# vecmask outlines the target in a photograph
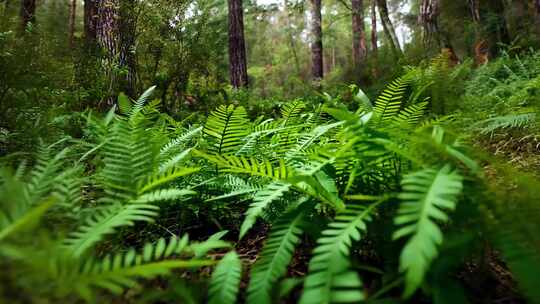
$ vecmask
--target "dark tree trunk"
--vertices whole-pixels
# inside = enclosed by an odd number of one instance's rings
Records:
[[[22,0],[21,3],[20,15],[21,19],[21,26],[23,31],[24,31],[29,23],[33,23],[35,22],[36,0]]]
[[[242,0],[228,0],[228,26],[229,48],[230,81],[232,86],[237,89],[248,86],[247,63],[244,33],[243,10]]]
[[[534,0],[534,4],[535,20],[536,27],[537,33],[540,37],[540,0]]]
[[[71,0],[69,16],[69,46],[72,48],[74,45],[74,35],[75,30],[76,10],[76,4],[77,0]]]
[[[355,70],[360,71],[360,66],[366,57],[367,53],[364,20],[364,5],[363,0],[351,0],[352,18],[352,34],[353,44],[353,63],[355,67]]]
[[[395,29],[392,22],[390,18],[387,4],[387,0],[377,0],[377,4],[382,25],[385,33],[392,49],[395,55],[399,57],[402,56],[402,51],[396,33]]]
[[[312,38],[311,42],[312,70],[312,76],[314,81],[318,83],[322,79],[324,75],[323,68],[323,54],[322,31],[322,27],[321,0],[310,0],[311,4],[312,21],[311,28],[311,32]]]
[[[136,4],[135,0],[121,0],[120,10],[119,31],[120,39],[119,48],[119,67],[125,70],[125,71],[120,78],[120,89],[125,93],[132,98],[137,98],[136,81],[136,66],[137,64],[135,48],[136,44],[136,27],[137,21],[136,8]]]
[[[84,34],[86,45],[86,47],[89,47],[93,49],[96,47],[97,39],[98,10],[98,0],[84,0]]]

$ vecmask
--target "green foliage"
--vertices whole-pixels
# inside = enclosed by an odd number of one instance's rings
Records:
[[[294,253],[294,248],[300,241],[300,236],[303,231],[304,214],[296,210],[283,215],[274,224],[262,251],[251,271],[251,278],[248,289],[248,303],[272,303],[272,296],[274,292],[276,282],[284,275]]]
[[[233,250],[225,255],[216,267],[212,275],[211,286],[210,284],[209,290],[210,298],[209,303],[214,304],[220,303],[229,304],[235,304],[239,288],[242,269],[242,264],[237,254]]]
[[[430,168],[412,173],[404,177],[402,182],[403,190],[398,197],[403,201],[400,205],[399,210],[394,222],[399,226],[393,236],[394,240],[411,236],[402,251],[400,258],[400,270],[406,272],[406,287],[404,297],[410,297],[420,285],[431,262],[438,254],[437,248],[443,241],[443,235],[435,221],[446,223],[449,219],[445,211],[453,211],[456,207],[456,200],[462,189],[462,176],[449,166],[445,166],[440,169],[434,169]]]

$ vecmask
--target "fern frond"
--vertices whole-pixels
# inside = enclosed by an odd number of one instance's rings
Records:
[[[286,273],[287,267],[291,260],[294,253],[295,247],[300,241],[300,236],[303,232],[303,225],[304,215],[298,208],[281,217],[273,224],[271,232],[265,244],[259,257],[251,270],[251,278],[248,289],[248,303],[253,303],[268,304],[272,303],[272,292],[277,281],[281,277]]]
[[[79,227],[78,231],[72,232],[65,241],[65,247],[75,256],[80,256],[97,243],[102,240],[105,235],[113,233],[117,228],[125,226],[132,226],[137,221],[152,222],[157,213],[158,207],[146,204],[129,204],[121,206],[117,205],[106,208],[97,212],[87,219],[86,223]]]
[[[288,192],[291,185],[286,183],[280,182],[272,182],[259,191],[254,195],[253,202],[250,206],[246,213],[246,217],[243,222],[240,229],[240,240],[248,232],[255,223],[258,217],[260,217],[264,211],[270,204],[276,200],[280,199],[286,192]]]
[[[189,196],[196,194],[197,193],[191,190],[174,188],[167,189],[161,189],[146,193],[138,197],[135,201],[136,203],[143,204],[155,203],[159,202],[179,200],[184,199]]]
[[[184,149],[183,145],[191,140],[195,137],[202,131],[203,127],[198,127],[196,128],[192,128],[181,134],[175,138],[171,140],[160,149],[160,156],[163,157],[167,157],[169,156],[171,152],[173,152],[177,149]]]
[[[367,207],[360,205],[348,205],[347,209],[337,215],[333,222],[329,224],[327,229],[322,232],[322,236],[318,239],[316,248],[314,249],[312,258],[309,265],[309,273],[304,284],[304,292],[300,300],[300,304],[315,303],[357,303],[363,300],[365,296],[361,290],[362,282],[357,273],[350,269],[350,263],[348,258],[353,240],[358,241],[367,229],[366,222],[371,220],[371,215],[380,202],[378,202]]]
[[[55,202],[54,198],[49,198],[42,203],[37,205],[21,214],[7,214],[0,210],[0,242],[4,239],[15,233],[26,230],[30,230],[41,218],[43,215]]]
[[[214,139],[213,144],[214,151],[218,154],[230,154],[236,152],[237,150],[242,144],[243,139],[248,135],[249,123],[245,109],[240,106],[236,107],[233,105],[228,106],[222,105],[215,110],[211,112],[204,127],[203,132],[206,135]]]
[[[172,168],[163,173],[156,174],[149,177],[147,181],[139,187],[138,193],[141,194],[165,184],[166,184],[180,177],[192,174],[193,173],[198,172],[201,168]]]
[[[300,116],[306,107],[305,103],[302,100],[298,99],[287,103],[282,106],[281,113],[282,118],[281,121],[281,125],[284,127],[296,124],[298,124]]]
[[[445,211],[455,209],[457,198],[462,189],[462,176],[448,165],[438,169],[429,168],[406,175],[402,182],[403,191],[398,195],[402,201],[394,221],[399,227],[392,236],[395,240],[405,237],[410,237],[401,253],[400,260],[400,270],[406,273],[406,288],[404,294],[405,298],[411,296],[421,284],[430,264],[438,254],[437,247],[443,242],[443,235],[436,222],[447,222],[449,218]]]
[[[281,159],[276,166],[268,160],[259,161],[252,157],[248,158],[231,155],[211,155],[194,149],[195,154],[202,157],[215,164],[224,172],[233,173],[247,174],[255,176],[265,177],[276,180],[284,180],[292,175],[292,169],[288,167]]]
[[[531,126],[535,121],[536,117],[536,113],[525,113],[521,114],[514,114],[503,116],[494,117],[480,122],[476,125],[481,125],[485,126],[480,128],[480,132],[483,134],[489,134],[500,129],[524,129]]]
[[[424,114],[427,106],[429,102],[421,102],[419,103],[411,104],[398,113],[394,120],[399,125],[404,125],[409,127],[413,127],[418,124],[418,123]]]
[[[106,289],[116,294],[120,293],[126,288],[136,286],[138,278],[153,278],[159,275],[165,275],[169,274],[171,270],[179,268],[191,268],[212,265],[214,262],[210,260],[188,259],[190,260],[171,259],[163,260],[164,259],[182,253],[187,246],[187,238],[178,239],[177,237],[173,237],[168,242],[161,238],[156,244],[146,244],[143,248],[142,253],[137,254],[135,250],[132,249],[126,252],[106,257],[101,260],[88,260],[84,262],[78,267],[69,267],[72,269],[64,269],[70,265],[60,261],[58,272],[60,276],[59,280],[82,295],[86,298],[92,294],[91,289],[96,287]]]
[[[374,111],[377,121],[382,122],[386,122],[391,120],[395,118],[397,114],[400,110],[404,99],[405,93],[411,81],[411,77],[404,76],[395,80],[387,86],[387,87],[378,97],[375,102]]]
[[[242,263],[235,251],[231,251],[225,255],[221,261],[218,264],[213,273],[209,289],[209,304],[232,304],[236,303],[236,300],[239,289],[242,269]]]

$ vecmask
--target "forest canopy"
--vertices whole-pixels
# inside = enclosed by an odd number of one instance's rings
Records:
[[[540,0],[64,0],[0,0],[0,281],[0,303],[329,303],[540,303]]]

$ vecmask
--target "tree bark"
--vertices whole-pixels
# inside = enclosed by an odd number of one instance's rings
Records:
[[[312,76],[314,82],[319,83],[322,79],[324,75],[323,68],[323,54],[322,31],[322,27],[321,0],[310,0],[311,4],[312,21],[311,28],[311,33],[312,37],[311,44],[312,68]]]
[[[228,0],[228,20],[229,56],[230,82],[235,89],[243,88],[248,86],[247,63],[244,33],[243,10],[242,0]]]
[[[20,15],[21,19],[21,27],[23,31],[26,29],[29,23],[33,23],[35,22],[36,0],[22,0],[21,3]]]
[[[120,36],[119,47],[119,67],[124,70],[121,75],[120,79],[121,81],[120,88],[125,94],[134,99],[137,97],[136,82],[136,68],[137,64],[136,55],[136,26],[137,22],[136,1],[134,0],[120,0],[119,36]]]
[[[86,47],[89,47],[93,49],[96,47],[97,39],[98,10],[98,0],[84,0],[84,34],[86,45]]]
[[[363,0],[351,0],[352,18],[352,22],[353,56],[353,63],[355,67],[355,70],[360,71],[360,66],[362,62],[363,62],[367,55],[366,40],[364,20],[364,5]]]
[[[399,41],[397,37],[395,29],[393,24],[390,18],[386,0],[377,0],[377,4],[382,25],[385,33],[392,49],[395,55],[399,57],[403,55]]]
[[[428,45],[433,39],[440,47],[441,42],[439,30],[438,19],[440,12],[440,4],[438,0],[422,0],[420,7],[420,10],[418,18],[418,23],[422,26],[423,30],[423,36],[424,44]]]
[[[102,62],[105,73],[109,81],[108,85],[106,101],[107,105],[111,106],[115,104],[116,100],[118,84],[116,63],[119,50],[119,31],[118,18],[119,0],[101,0],[98,5],[97,36],[97,40],[102,56]]]
[[[539,36],[540,34],[540,0],[534,0],[535,15],[535,19],[536,29]]]
[[[77,0],[71,0],[69,16],[69,44],[70,48],[73,48],[74,44],[75,21],[76,19],[76,4]]]
[[[372,0],[371,3],[371,49],[372,53],[375,58],[378,56],[378,42],[377,23],[377,18],[376,11],[377,9],[376,0]]]

